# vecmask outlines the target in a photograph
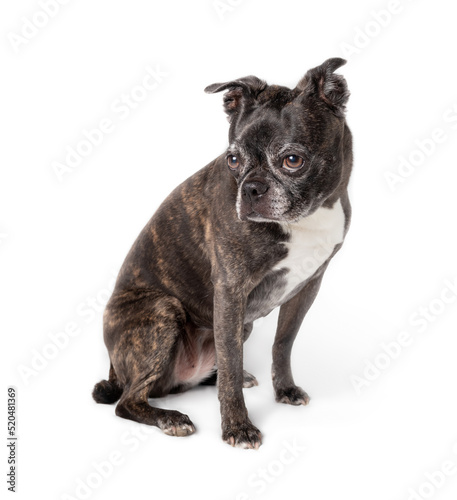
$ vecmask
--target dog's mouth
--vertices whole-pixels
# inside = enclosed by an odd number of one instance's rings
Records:
[[[256,222],[276,222],[280,220],[270,217],[265,217],[265,216],[254,211],[249,212],[251,213],[244,214],[240,214],[240,218],[243,222],[244,221],[248,220]]]
[[[236,209],[238,217],[241,221],[264,222],[275,222],[279,223],[288,222],[293,222],[293,216],[291,204],[285,200],[285,196],[281,189],[272,184],[250,179],[248,183],[243,183],[238,190]]]
[[[238,216],[241,221],[266,222],[289,223],[297,223],[299,220],[309,216],[315,211],[315,208],[312,209],[310,208],[303,213],[298,217],[289,210],[288,210],[283,213],[279,214],[269,214],[267,215],[256,211],[251,207],[242,207],[242,209],[238,212]]]
[[[237,211],[239,219],[243,221],[266,222],[279,222],[283,221],[283,214],[281,210],[278,210],[278,207],[272,206],[269,200],[263,199],[254,202],[242,198],[237,205]]]
[[[284,222],[286,219],[283,214],[279,214],[263,213],[259,211],[254,210],[251,206],[243,206],[238,212],[238,216],[241,221],[266,222]]]

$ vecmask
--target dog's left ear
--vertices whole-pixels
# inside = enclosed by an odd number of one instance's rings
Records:
[[[327,60],[321,65],[309,70],[297,85],[297,89],[308,95],[315,94],[321,100],[327,104],[337,116],[344,116],[345,106],[348,100],[350,93],[346,81],[343,76],[334,73],[338,68],[346,64],[346,60],[339,58],[332,58]]]
[[[229,122],[231,122],[234,115],[238,114],[242,108],[254,103],[258,95],[266,88],[267,83],[254,76],[248,76],[233,81],[222,83],[217,83],[207,86],[204,90],[208,93],[216,93],[226,90],[230,90],[224,95],[223,102],[224,109],[227,114]]]

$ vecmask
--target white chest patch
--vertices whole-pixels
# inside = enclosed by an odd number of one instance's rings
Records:
[[[288,247],[288,255],[275,266],[275,270],[288,269],[286,276],[287,283],[280,300],[281,304],[295,288],[313,275],[317,270],[331,255],[336,245],[343,241],[344,235],[345,216],[339,199],[332,208],[320,208],[311,215],[294,224],[288,224],[286,228],[290,233],[290,241],[284,244]]]

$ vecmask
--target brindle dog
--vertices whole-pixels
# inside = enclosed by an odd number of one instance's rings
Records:
[[[161,428],[167,434],[181,436],[192,434],[196,429],[187,415],[151,406],[147,400],[186,390],[200,383],[217,383],[222,419],[222,437],[230,445],[257,449],[261,442],[261,433],[249,420],[241,388],[258,384],[256,378],[243,370],[243,344],[251,332],[254,321],[280,305],[279,319],[273,350],[272,376],[276,400],[287,404],[306,405],[310,397],[293,381],[290,360],[292,346],[303,319],[315,298],[328,263],[341,246],[349,225],[351,211],[347,191],[352,164],[352,139],[345,118],[345,107],[349,94],[344,77],[333,72],[346,62],[335,57],[307,72],[294,89],[268,84],[253,76],[206,87],[208,93],[224,91],[224,107],[230,122],[228,150],[176,188],[162,204],[138,237],[122,266],[115,288],[104,313],[104,337],[111,361],[109,379],[95,385],[93,396],[98,403],[113,403],[120,399],[116,409],[118,416]]]

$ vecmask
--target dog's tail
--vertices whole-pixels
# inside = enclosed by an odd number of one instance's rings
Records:
[[[109,380],[103,380],[96,384],[94,387],[92,394],[93,399],[98,403],[105,404],[111,404],[119,400],[123,392],[123,389],[118,380],[112,364],[110,365]]]

